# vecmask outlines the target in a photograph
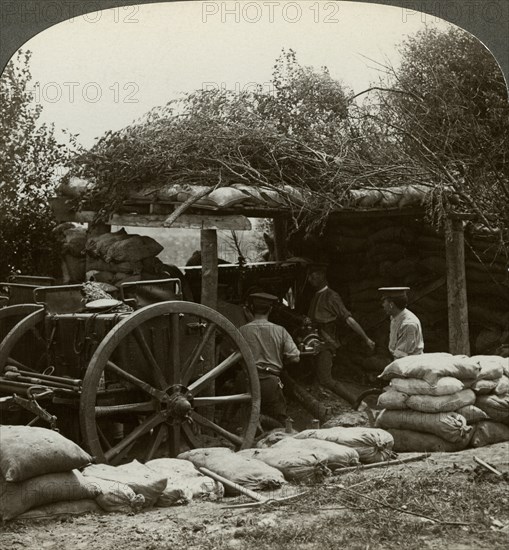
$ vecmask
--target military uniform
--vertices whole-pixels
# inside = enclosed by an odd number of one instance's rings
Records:
[[[324,384],[332,380],[331,373],[334,355],[340,344],[338,332],[338,320],[346,321],[351,315],[350,311],[346,308],[341,298],[338,293],[326,286],[316,292],[311,302],[308,313],[309,317],[318,328],[319,336],[324,343],[321,347],[319,352],[315,358],[316,375],[319,383]]]
[[[298,360],[300,353],[294,341],[284,327],[272,323],[265,319],[256,319],[238,329],[248,344],[253,354],[258,371],[261,393],[261,412],[283,423],[287,417],[286,408],[286,402],[282,390],[282,384],[280,378],[284,362]],[[267,296],[262,293],[257,296]]]
[[[422,329],[420,321],[416,315],[405,307],[395,314],[391,314],[389,342],[389,350],[393,358],[396,359],[410,355],[418,355],[423,353],[424,345]],[[390,300],[395,297],[403,297],[406,305],[407,292],[410,287],[383,287],[378,290],[382,292],[383,299]]]

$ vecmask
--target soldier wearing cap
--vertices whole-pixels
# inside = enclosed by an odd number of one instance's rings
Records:
[[[253,354],[258,371],[260,381],[261,397],[261,412],[273,418],[283,425],[287,417],[286,402],[282,390],[280,376],[285,363],[295,363],[300,361],[300,353],[289,333],[281,326],[267,321],[272,307],[279,299],[275,296],[264,293],[252,293],[247,300],[254,316],[254,320],[239,328],[240,332],[247,342]]]
[[[316,291],[309,308],[308,315],[312,322],[317,325],[320,338],[325,342],[315,359],[318,382],[326,386],[333,384],[332,373],[333,358],[340,345],[338,334],[338,321],[343,321],[364,340],[369,349],[374,350],[375,342],[369,338],[363,329],[345,306],[339,294],[328,286],[326,275],[327,264],[314,264],[308,268],[308,282]]]
[[[421,323],[416,315],[407,309],[407,292],[410,287],[383,287],[378,289],[382,294],[382,306],[386,314],[390,316],[391,321],[390,326],[389,350],[393,358],[396,359],[410,355],[418,355],[423,353],[424,346]]]

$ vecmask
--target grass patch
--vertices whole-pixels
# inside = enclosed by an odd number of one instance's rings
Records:
[[[509,525],[509,497],[507,481],[495,481],[489,476],[465,475],[461,472],[435,471],[427,473],[398,474],[390,472],[368,479],[361,473],[342,477],[322,486],[309,487],[309,493],[290,505],[272,510],[252,510],[246,514],[245,524],[231,535],[225,536],[219,534],[207,540],[194,541],[193,548],[207,550],[236,547],[249,550],[288,549],[324,550],[346,548],[354,550],[397,549],[450,548],[458,544],[462,548],[506,549],[509,541],[509,532],[500,530],[502,525]]]

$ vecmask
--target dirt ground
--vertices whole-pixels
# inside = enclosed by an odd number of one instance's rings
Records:
[[[159,550],[177,548],[212,549],[227,548],[293,548],[307,549],[344,548],[371,550],[377,548],[402,548],[470,550],[486,548],[506,548],[509,541],[509,475],[502,479],[479,470],[472,458],[478,456],[503,472],[509,472],[509,442],[482,448],[465,450],[459,453],[437,453],[421,461],[336,475],[328,478],[319,485],[303,487],[288,486],[283,489],[285,495],[306,490],[305,495],[283,505],[266,505],[261,507],[227,508],[233,504],[250,502],[244,497],[223,499],[218,502],[193,502],[187,506],[151,509],[135,515],[109,514],[91,514],[26,521],[14,520],[0,527],[0,549],[86,549]],[[426,514],[419,505],[424,498],[431,501]],[[461,492],[462,505],[459,509],[456,490]],[[360,495],[351,500],[344,496]],[[413,455],[401,453],[400,458]]]

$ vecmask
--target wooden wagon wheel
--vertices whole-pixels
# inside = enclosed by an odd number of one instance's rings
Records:
[[[0,374],[4,371],[5,367],[10,364],[28,370],[38,372],[47,366],[45,360],[47,356],[46,342],[42,333],[45,316],[44,308],[40,305],[34,304],[22,304],[10,306],[0,309]]]
[[[98,461],[116,464],[134,458],[146,461],[159,456],[175,456],[184,448],[226,444],[237,449],[251,446],[259,419],[260,397],[259,381],[254,360],[248,346],[236,328],[219,313],[203,305],[181,301],[172,301],[149,305],[125,317],[109,332],[97,348],[90,361],[85,374],[80,402],[80,424],[85,444]],[[231,345],[231,353],[217,365],[212,359],[207,365],[205,359],[215,357],[215,343],[218,339]],[[227,383],[220,384],[228,373],[232,373]]]

